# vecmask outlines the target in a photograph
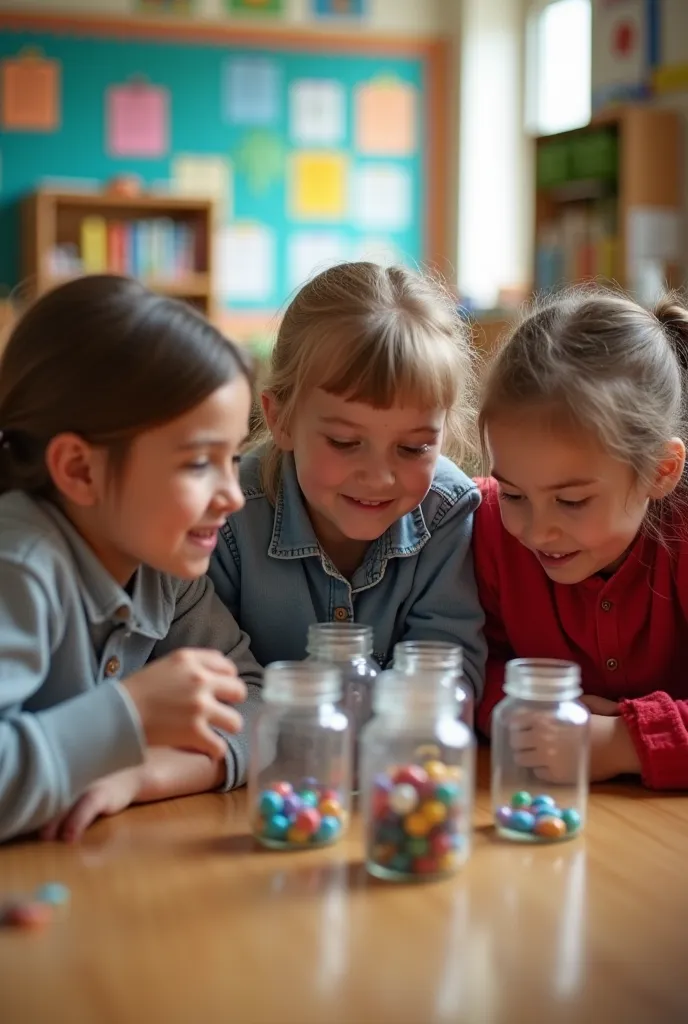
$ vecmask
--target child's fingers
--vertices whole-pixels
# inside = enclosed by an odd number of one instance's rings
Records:
[[[198,753],[202,753],[214,760],[223,760],[226,752],[226,744],[224,740],[208,726],[204,724],[198,727],[193,745],[193,749]]]
[[[243,728],[243,718],[240,713],[227,705],[221,703],[217,703],[215,708],[209,717],[210,724],[216,728],[232,734],[241,732]],[[224,747],[221,755],[224,756]]]
[[[214,694],[217,700],[232,703],[239,703],[245,700],[247,695],[247,691],[245,683],[237,676],[233,676],[227,677],[217,676],[213,684],[213,688]]]
[[[39,835],[40,840],[46,842],[52,842],[56,840],[65,816],[65,813],[58,815],[40,830]]]
[[[224,676],[237,676],[237,670],[233,661],[217,650],[208,648],[192,649],[194,654],[198,656],[199,662],[208,670]]]
[[[522,767],[533,769],[547,769],[550,765],[550,759],[545,751],[536,748],[516,752],[514,758],[515,763]]]
[[[60,838],[65,842],[76,842],[81,838],[86,830],[103,812],[104,808],[102,798],[97,787],[83,795],[77,802],[64,819],[60,831]]]
[[[537,737],[534,729],[526,729],[524,730],[511,730],[509,738],[512,751],[522,751],[534,749],[537,745]]]

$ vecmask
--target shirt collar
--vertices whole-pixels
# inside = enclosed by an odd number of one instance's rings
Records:
[[[156,640],[161,639],[168,633],[170,621],[169,609],[165,608],[160,580],[162,574],[148,566],[139,566],[135,573],[130,595],[111,576],[67,516],[53,502],[44,502],[43,508],[57,524],[73,556],[79,581],[79,588],[86,615],[91,623],[100,624],[111,621],[121,624],[126,623],[137,632]]]
[[[292,453],[282,453],[281,478],[275,509],[273,530],[269,548],[269,556],[277,558],[297,558],[321,555],[321,550],[307,511],[297,476]],[[370,546],[376,557],[385,559],[415,555],[431,537],[420,505],[390,526],[387,531]]]

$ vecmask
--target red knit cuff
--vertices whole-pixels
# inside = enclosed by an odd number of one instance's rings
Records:
[[[684,702],[676,702],[665,692],[657,691],[645,697],[621,702],[620,710],[640,759],[642,778],[645,785],[653,789],[688,789],[688,710]]]

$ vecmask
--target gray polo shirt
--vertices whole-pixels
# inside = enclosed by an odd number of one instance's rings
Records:
[[[233,658],[250,694],[240,708],[245,720],[244,733],[227,737],[226,790],[242,784],[246,777],[248,726],[259,706],[261,669],[249,651],[249,639],[216,596],[209,579],[181,580],[143,566],[137,570],[129,596],[110,576],[67,518],[52,504],[15,491],[0,496],[0,841],[34,830],[69,808],[90,784],[107,774],[142,763],[145,745],[137,712],[120,681],[145,665],[179,647],[208,647],[220,650]]]

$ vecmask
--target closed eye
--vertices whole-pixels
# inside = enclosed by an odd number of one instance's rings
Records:
[[[431,445],[426,444],[419,446],[409,446],[403,445],[399,446],[401,452],[402,452],[406,455],[413,457],[418,457],[428,453],[431,449]]]
[[[558,504],[565,508],[572,509],[579,509],[588,504],[591,499],[588,497],[578,500],[567,500],[559,498],[557,500]]]
[[[346,441],[340,440],[330,437],[326,437],[326,440],[329,445],[336,450],[343,451],[353,450],[360,442],[354,441]]]
[[[512,494],[504,491],[500,491],[499,496],[500,500],[512,501],[513,502],[521,501],[524,496],[517,494]]]

